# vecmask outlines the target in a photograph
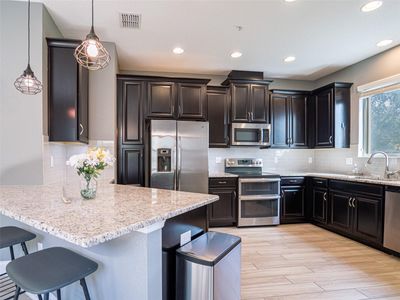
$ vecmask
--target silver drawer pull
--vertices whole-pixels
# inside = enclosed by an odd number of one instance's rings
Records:
[[[227,182],[225,181],[220,181],[217,183],[222,184],[227,184]]]

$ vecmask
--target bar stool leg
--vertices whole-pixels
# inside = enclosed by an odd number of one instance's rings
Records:
[[[59,288],[57,291],[57,300],[61,300],[61,292]]]
[[[43,300],[41,295],[40,294],[36,295],[38,296],[38,300]]]
[[[90,297],[88,289],[86,283],[85,278],[84,278],[80,280],[80,283],[83,289],[85,297],[86,300],[90,300]]]
[[[15,294],[13,299],[16,300],[18,300],[21,289],[20,287],[16,286],[16,289]]]
[[[45,293],[47,294],[44,294],[44,300],[49,300],[49,293]]]
[[[11,260],[14,260],[15,258],[13,246],[10,246],[9,248],[10,250]]]
[[[27,248],[26,244],[27,243],[23,242],[22,241],[21,246],[25,255],[28,255],[29,254]]]

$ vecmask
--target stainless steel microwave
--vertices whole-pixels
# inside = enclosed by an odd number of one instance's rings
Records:
[[[236,146],[270,146],[270,138],[271,124],[243,123],[232,123],[231,128],[231,145]]]

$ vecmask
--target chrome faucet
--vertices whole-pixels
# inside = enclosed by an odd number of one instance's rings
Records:
[[[389,168],[389,157],[387,153],[382,151],[379,151],[372,153],[367,162],[368,164],[372,164],[372,158],[379,154],[382,154],[385,158],[386,162],[385,169],[385,178],[390,178],[390,176],[397,174],[395,173],[400,173],[400,169],[395,171],[390,171]]]

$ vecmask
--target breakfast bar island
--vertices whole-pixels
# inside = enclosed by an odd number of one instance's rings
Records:
[[[59,246],[67,248],[98,262],[100,268],[86,279],[92,299],[145,300],[158,300],[162,298],[162,229],[166,221],[179,215],[186,214],[218,200],[218,196],[212,195],[101,183],[98,189],[96,199],[84,200],[79,197],[79,193],[70,193],[74,196],[65,198],[65,191],[68,187],[52,185],[30,186],[0,186],[0,226],[18,226],[36,234],[37,238],[27,243],[29,252],[37,251],[38,249]],[[79,283],[63,288],[62,295],[64,299],[84,299]],[[1,249],[0,259],[5,265],[9,259],[8,249]],[[15,247],[17,257],[21,255],[19,247]]]

